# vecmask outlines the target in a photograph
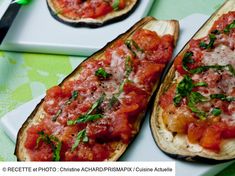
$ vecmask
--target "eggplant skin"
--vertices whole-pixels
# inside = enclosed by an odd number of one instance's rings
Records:
[[[150,123],[151,132],[156,144],[161,151],[173,158],[189,161],[198,162],[208,163],[212,164],[219,163],[235,159],[235,150],[234,152],[235,144],[235,139],[227,139],[223,141],[222,147],[220,153],[216,153],[212,151],[204,149],[197,144],[191,144],[189,143],[186,135],[182,134],[177,134],[170,132],[164,124],[162,116],[163,110],[159,105],[159,101],[161,96],[172,84],[172,82],[175,77],[175,69],[173,63],[170,67],[159,88],[155,98],[149,123]],[[235,10],[235,0],[228,0],[214,13],[212,15],[205,23],[196,33],[191,39],[198,39],[203,37],[207,35],[213,24],[221,15]],[[183,53],[187,50],[189,46],[189,41],[178,54],[175,58]]]
[[[138,22],[131,28],[126,32],[120,35],[101,49],[83,61],[80,65],[76,67],[74,71],[65,78],[58,86],[62,86],[65,82],[69,80],[74,79],[79,75],[82,68],[82,63],[90,59],[97,59],[102,58],[105,50],[113,45],[116,41],[121,39],[125,40],[129,38],[135,31],[142,28],[151,30],[157,32],[161,36],[166,34],[170,34],[174,36],[174,44],[175,46],[178,38],[179,30],[179,25],[178,21],[174,20],[167,20],[165,21],[161,20],[157,20],[152,17],[145,17]],[[42,105],[44,100],[43,98],[39,104],[38,104],[19,130],[17,137],[16,145],[14,154],[16,155],[18,161],[30,161],[30,158],[25,147],[24,148],[24,143],[26,139],[27,134],[26,133],[28,128],[32,125],[37,123],[43,116],[44,111]],[[133,123],[137,130],[135,135],[132,140],[128,144],[120,142],[116,145],[116,149],[112,155],[107,161],[117,161],[125,152],[134,139],[138,134],[139,130],[140,132],[141,125],[144,119],[145,112],[138,115],[135,125]],[[153,93],[156,89],[159,83],[157,82],[151,95],[153,95]]]
[[[58,21],[64,24],[74,27],[82,27],[97,28],[111,24],[117,22],[121,21],[125,19],[131,15],[136,9],[139,5],[141,0],[130,0],[132,1],[130,9],[126,10],[126,8],[123,9],[117,12],[114,12],[116,11],[110,13],[111,16],[106,19],[102,19],[103,17],[96,19],[86,18],[79,20],[72,20],[67,18],[63,16],[58,14],[52,6],[51,0],[47,0],[47,6],[52,17]]]

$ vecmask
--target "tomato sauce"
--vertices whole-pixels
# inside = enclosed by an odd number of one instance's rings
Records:
[[[186,52],[178,56],[177,57],[174,63],[177,75],[175,79],[178,83],[177,85],[173,84],[171,86],[160,98],[160,105],[163,109],[163,120],[168,129],[173,132],[186,134],[190,143],[201,145],[204,148],[219,153],[224,139],[235,139],[235,105],[235,99],[234,95],[235,83],[235,76],[233,71],[235,68],[235,63],[231,53],[234,52],[234,37],[235,31],[231,24],[235,23],[235,11],[223,15],[216,21],[214,23],[208,35],[200,39],[193,39],[189,42],[189,46]],[[185,82],[179,88],[179,80],[185,79],[186,74],[192,82],[187,86],[192,86],[190,91],[184,94],[179,92]],[[194,98],[192,94],[198,95]],[[188,87],[184,88],[186,92]]]
[[[124,40],[118,40],[110,47],[105,50],[103,57],[98,60],[94,59],[88,59],[81,64],[81,70],[75,79],[66,80],[61,86],[55,86],[47,90],[46,96],[42,105],[45,114],[43,120],[27,129],[27,134],[25,146],[32,160],[37,160],[44,161],[53,160],[54,154],[59,152],[60,160],[67,161],[99,161],[108,160],[112,155],[118,144],[122,143],[128,144],[137,132],[136,125],[139,116],[144,114],[146,110],[148,102],[156,84],[166,64],[171,59],[173,48],[173,36],[168,35],[160,37],[154,32],[144,29],[140,29],[134,33],[132,39]],[[153,57],[155,52],[159,52],[164,56],[162,61],[159,56]],[[58,147],[61,142],[61,148]],[[62,1],[65,3],[69,1]]]
[[[79,0],[53,0],[52,2],[55,6],[58,12],[57,13],[69,18],[72,19],[92,18],[94,19],[102,17],[106,15],[111,12],[120,10],[125,8],[127,4],[127,0],[121,0],[116,2],[115,0],[106,1],[104,0],[91,0],[87,1]]]

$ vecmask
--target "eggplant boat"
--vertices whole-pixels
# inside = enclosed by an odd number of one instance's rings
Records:
[[[108,44],[102,49],[87,59],[76,68],[62,83],[47,90],[45,97],[35,109],[23,125],[18,133],[15,153],[19,161],[115,161],[124,153],[128,146],[139,131],[150,99],[158,84],[160,76],[166,65],[171,58],[178,35],[179,27],[178,22],[174,20],[165,21],[157,20],[152,17],[146,17],[133,26],[132,28]]]
[[[76,27],[80,26],[97,27],[103,26],[103,25],[122,20],[130,15],[136,8],[140,0],[47,0],[47,4],[50,12],[53,17],[57,20],[65,24]]]
[[[216,12],[210,18],[186,45],[176,57],[173,64],[167,73],[156,97],[150,123],[153,136],[159,148],[166,153],[174,157],[192,161],[198,160],[211,161],[216,162],[235,158],[235,49],[235,0],[229,0]]]

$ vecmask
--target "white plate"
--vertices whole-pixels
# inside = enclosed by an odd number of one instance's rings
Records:
[[[108,42],[115,38],[120,34],[124,32],[143,17],[146,16],[154,0],[141,0],[138,6],[135,10],[129,17],[122,21],[115,23],[99,28],[93,29],[80,27],[76,28],[63,24],[54,19],[50,14],[45,0],[33,0],[30,4],[21,8],[19,13],[14,21],[3,42],[0,48],[4,50],[21,51],[33,52],[62,54],[77,55],[89,55],[101,48]],[[4,0],[3,8],[5,8],[6,0]],[[1,15],[1,8],[0,13]]]
[[[124,156],[120,159],[126,161],[176,161],[176,176],[187,176],[192,175],[197,176],[202,175],[209,172],[213,175],[222,169],[230,163],[226,163],[218,165],[211,165],[199,163],[195,163],[185,162],[173,159],[169,157],[159,150],[154,141],[152,137],[149,125],[149,113],[145,120],[139,135],[136,138],[133,143],[128,149]],[[34,108],[43,96],[40,97],[35,99],[19,107],[13,111],[7,114],[1,119],[0,124],[8,136],[15,142],[18,130]],[[180,34],[180,38],[176,49],[175,54],[178,53],[183,46],[206,20],[209,17],[204,15],[199,14],[195,14],[180,21],[181,30]]]

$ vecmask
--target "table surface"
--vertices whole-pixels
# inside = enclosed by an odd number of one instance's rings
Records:
[[[85,57],[77,57],[65,55],[54,55],[31,53],[8,52],[0,51],[0,117],[28,101],[39,96],[45,92],[45,90],[52,86],[57,84],[77,66]],[[159,19],[174,19],[179,20],[195,13],[199,13],[207,15],[211,15],[225,0],[155,0],[153,5],[149,13],[149,15],[153,16]],[[4,133],[0,128],[0,161],[15,161],[16,159],[13,154],[15,145]],[[221,174],[231,171],[232,167],[230,167]],[[0,0],[0,6],[2,1]]]

